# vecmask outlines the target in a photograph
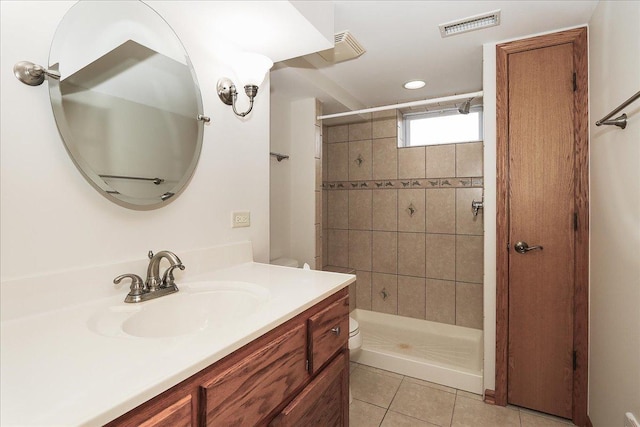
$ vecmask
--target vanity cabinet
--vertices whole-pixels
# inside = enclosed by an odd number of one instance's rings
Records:
[[[348,377],[349,373],[348,332],[348,290],[345,288],[163,393],[111,422],[108,426],[139,426],[154,427],[177,426],[297,426],[301,425],[320,426],[348,426]]]

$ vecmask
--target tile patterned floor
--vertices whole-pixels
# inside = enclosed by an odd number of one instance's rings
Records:
[[[512,427],[565,427],[573,425],[570,421],[511,406],[501,407],[484,404],[481,396],[352,362],[350,372],[350,379],[353,401],[350,406],[350,427]]]

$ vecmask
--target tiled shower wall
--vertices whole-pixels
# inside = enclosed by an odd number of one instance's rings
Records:
[[[328,127],[323,130],[323,202],[322,223],[323,265],[354,268],[356,272],[355,304],[357,308],[482,329],[483,320],[483,225],[482,210],[474,217],[471,208],[472,200],[482,200],[482,142],[420,147],[398,148],[399,119],[386,113],[386,117],[379,114],[369,121]]]

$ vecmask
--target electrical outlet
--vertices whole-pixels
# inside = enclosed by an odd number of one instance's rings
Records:
[[[248,211],[239,211],[237,212],[232,212],[232,228],[247,227],[251,226],[250,225],[250,212]]]

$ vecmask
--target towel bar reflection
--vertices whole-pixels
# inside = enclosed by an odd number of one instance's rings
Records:
[[[131,176],[109,175],[98,175],[102,178],[123,179],[135,180],[150,181],[154,183],[155,185],[159,185],[165,181],[164,179],[158,178],[133,177]]]

